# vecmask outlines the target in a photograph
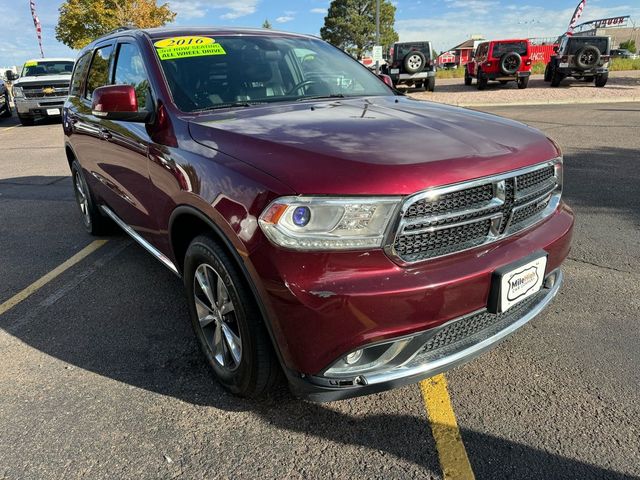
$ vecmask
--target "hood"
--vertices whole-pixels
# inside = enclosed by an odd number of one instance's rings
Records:
[[[496,116],[450,106],[400,97],[375,97],[329,101],[248,107],[243,109],[200,116],[190,122],[189,127],[192,138],[197,142],[243,161],[279,179],[300,194],[392,195],[413,193],[428,187],[448,184],[508,171],[552,159],[559,155],[556,146],[539,131],[525,125]]]
[[[35,85],[46,85],[54,83],[64,83],[69,84],[71,80],[71,75],[44,75],[40,76],[29,76],[21,77],[12,84],[15,86],[21,86],[26,84]]]

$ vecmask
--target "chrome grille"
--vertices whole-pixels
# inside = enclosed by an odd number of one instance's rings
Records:
[[[386,248],[387,252],[400,263],[412,263],[450,254],[490,243],[527,228],[551,214],[559,205],[562,181],[561,158],[505,174],[455,185],[426,190],[410,196],[404,204],[398,229]]]
[[[50,85],[46,85],[34,87],[26,86],[23,87],[24,96],[27,98],[44,98],[65,97],[68,95],[69,85],[67,84],[54,84]]]

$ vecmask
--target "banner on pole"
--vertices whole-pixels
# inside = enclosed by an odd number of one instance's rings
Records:
[[[42,59],[44,55],[42,43],[42,30],[40,21],[36,13],[36,7],[35,0],[30,0],[30,7],[33,20],[37,36],[39,46]]]

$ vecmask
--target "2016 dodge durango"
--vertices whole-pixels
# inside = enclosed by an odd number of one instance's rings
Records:
[[[184,281],[188,308],[197,340],[218,381],[235,394],[254,397],[267,391],[283,373],[295,395],[320,402],[376,392],[417,381],[460,364],[489,349],[540,313],[559,290],[563,277],[560,268],[569,251],[574,218],[571,210],[561,201],[563,166],[559,145],[535,129],[497,116],[406,98],[345,53],[314,37],[266,30],[197,28],[169,28],[144,30],[120,29],[88,45],[78,56],[63,114],[66,150],[82,220],[89,234],[103,234],[115,223]]]

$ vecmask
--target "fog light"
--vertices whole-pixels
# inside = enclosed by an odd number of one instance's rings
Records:
[[[303,227],[307,225],[310,221],[311,213],[309,208],[305,206],[300,206],[302,207],[297,207],[294,211],[292,215],[292,219],[294,224],[299,227]]]
[[[363,352],[363,350],[357,350],[345,356],[345,362],[350,365],[352,365],[358,362],[362,356]]]

